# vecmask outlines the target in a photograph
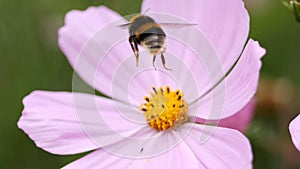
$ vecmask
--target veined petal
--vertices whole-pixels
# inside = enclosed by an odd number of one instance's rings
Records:
[[[144,136],[144,138],[134,139],[136,138],[131,137],[115,144],[104,147],[104,149],[110,152],[113,152],[118,156],[126,157],[136,159],[154,158],[157,156],[164,156],[164,154],[172,150],[177,147],[180,142],[182,142],[182,137],[181,137],[173,130],[169,130],[158,132],[148,126],[140,130],[139,134]]]
[[[236,113],[240,110],[249,102],[256,92],[259,78],[259,74],[261,66],[261,58],[265,53],[265,49],[261,47],[257,41],[250,39],[245,48],[239,60],[231,72],[227,76],[217,87],[213,89],[214,94],[209,94],[201,99],[199,100],[200,107],[200,111],[197,116],[204,119],[212,120],[216,120],[226,118]],[[212,104],[212,99],[218,100],[222,100],[222,97],[225,102],[223,102]],[[212,108],[216,108],[217,106],[219,112],[221,109],[221,113],[214,112]],[[193,115],[194,111],[190,114]]]
[[[256,92],[259,80],[259,76],[261,65],[261,59],[266,53],[265,49],[261,47],[257,41],[250,39],[245,48],[240,59],[237,64],[226,78],[226,99],[224,113],[223,117],[228,117],[234,114],[240,110],[249,102]]]
[[[243,134],[236,130],[225,128],[213,126],[201,125],[193,125],[189,135],[185,137],[184,141],[197,158],[199,165],[205,166],[205,168],[227,168],[229,169],[252,168],[252,159],[253,161],[251,146],[247,138]],[[192,124],[188,123],[183,125],[179,132],[184,131],[187,129],[189,130]]]
[[[197,165],[197,161],[191,150],[187,146],[186,144],[182,142],[178,145],[169,151],[168,151],[161,155],[149,158],[145,158],[141,159],[133,158],[120,157],[109,153],[101,149],[94,152],[82,158],[67,165],[62,169],[80,169],[84,168],[95,169],[106,168],[110,169],[119,168],[126,168],[130,169],[143,168],[147,169],[158,168],[172,168],[176,169],[187,168],[192,169],[205,168]]]
[[[295,146],[298,150],[299,152],[300,150],[300,115],[298,115],[294,120],[293,119],[289,125],[289,129],[292,140]]]
[[[247,11],[244,6],[243,1],[239,0],[221,0],[223,1],[215,0],[192,0],[188,2],[184,0],[180,0],[175,3],[171,0],[166,0],[162,1],[158,0],[144,0],[142,6],[142,13],[149,9],[149,12],[156,12],[168,14],[176,16],[184,19],[193,24],[197,24],[197,27],[205,34],[215,47],[220,57],[224,72],[227,72],[235,62],[239,56],[242,51],[246,41],[248,35],[249,29],[249,16]],[[181,48],[177,50],[185,50]],[[169,46],[173,46],[171,43]]]
[[[90,139],[81,126],[74,108],[74,104],[69,95],[69,93],[63,92],[57,93],[59,92],[48,92],[36,91],[25,97],[23,101],[24,107],[21,118],[19,119],[18,126],[21,129],[35,142],[37,146],[45,150],[55,154],[73,154],[87,151],[92,150],[99,147]]]
[[[143,137],[143,134],[139,136],[139,132],[145,125],[137,122],[142,118],[144,119],[143,115],[134,112],[134,110],[128,106],[124,106],[116,107],[114,102],[111,100],[99,97],[81,93],[55,92],[35,91],[23,99],[24,109],[22,115],[18,123],[18,127],[22,129],[34,141],[38,147],[55,154],[74,154],[83,152],[116,143],[123,139],[133,135],[137,137]],[[129,111],[137,116],[132,115],[130,116],[131,120],[123,116]],[[125,112],[124,114],[120,114],[119,109]]]
[[[137,160],[134,161],[129,168],[135,169],[136,168],[143,168],[147,169],[160,168],[171,168],[178,169],[187,168],[192,169],[205,168],[202,166],[197,164],[197,160],[194,154],[184,142],[181,142],[173,148],[165,153],[161,155],[150,158],[143,159]]]
[[[105,169],[124,168],[128,168],[132,161],[131,159],[123,158],[119,157],[105,151],[106,150],[100,149],[99,149],[71,163],[63,167],[62,169]]]
[[[121,18],[122,17],[118,14],[103,6],[98,7],[90,7],[85,11],[73,10],[67,13],[65,19],[65,25],[58,30],[59,37],[58,42],[61,49],[67,57],[71,65],[74,66],[79,56],[82,49],[88,40],[99,30],[107,25],[114,20]]]
[[[61,49],[66,56],[72,66],[82,79],[95,89],[109,96],[113,96],[111,90],[114,73],[123,59],[132,54],[127,38],[128,38],[128,34],[126,30],[122,30],[116,23],[124,23],[128,22],[115,12],[103,6],[98,7],[91,7],[84,11],[73,10],[66,14],[65,24],[59,31],[59,37],[58,42]],[[128,69],[135,68],[135,64],[133,61],[132,65],[128,65]],[[126,40],[123,38],[126,37]]]

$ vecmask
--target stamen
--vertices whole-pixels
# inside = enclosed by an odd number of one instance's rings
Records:
[[[170,93],[170,89],[168,85],[166,88],[168,95]]]
[[[181,96],[179,96],[177,100],[179,101],[181,98]]]
[[[157,91],[155,87],[152,87],[153,91],[157,94]]]
[[[183,123],[188,121],[188,117],[187,114],[188,110],[187,103],[182,99],[184,94],[179,91],[181,90],[171,91],[169,86],[165,86],[165,91],[162,87],[156,88],[158,89],[157,91],[155,87],[152,87],[154,93],[150,91],[151,96],[149,97],[144,97],[144,98],[147,102],[143,104],[141,104],[141,108],[139,108],[143,111],[149,125],[154,129],[158,131],[165,130],[169,128],[171,128],[175,129],[180,125]]]

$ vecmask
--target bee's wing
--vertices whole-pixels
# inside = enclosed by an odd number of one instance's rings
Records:
[[[118,26],[123,29],[127,29],[131,24],[132,23],[128,23],[119,25]]]
[[[160,25],[167,28],[180,28],[190,26],[196,26],[197,24],[183,23],[159,23],[159,25]]]

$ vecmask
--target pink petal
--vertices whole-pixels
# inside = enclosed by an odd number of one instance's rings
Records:
[[[87,155],[82,158],[71,163],[63,167],[62,169],[92,169],[119,168],[128,168],[128,167],[132,161],[131,159],[123,158],[116,156],[107,152],[102,149],[99,149]]]
[[[107,25],[114,20],[119,19],[121,16],[107,8],[103,6],[98,7],[91,7],[84,11],[73,10],[66,15],[65,20],[65,25],[59,29],[59,37],[58,42],[61,49],[64,52],[73,67],[75,65],[79,55],[86,42],[99,30]]]
[[[133,135],[137,138],[144,136],[142,135],[138,135],[140,130],[146,125],[141,122],[142,120],[145,124],[145,119],[141,113],[137,113],[130,107],[119,104],[117,105],[111,100],[87,94],[62,92],[53,92],[35,91],[23,99],[24,109],[22,115],[17,125],[35,142],[38,147],[55,154],[72,154],[79,153],[95,149],[96,148],[113,144]],[[123,114],[119,113],[124,110]]]
[[[60,92],[62,93],[35,91],[28,96],[23,99],[24,109],[22,115],[18,123],[18,127],[28,134],[31,139],[34,140],[38,147],[55,154],[73,154],[77,153],[91,150],[97,148],[97,145],[92,142],[92,141],[84,131],[81,126],[76,113],[73,107],[73,103],[68,93]]]
[[[250,124],[251,121],[254,114],[255,102],[252,98],[248,104],[237,113],[231,116],[226,118],[219,121],[208,121],[203,119],[197,118],[196,117],[195,122],[201,123],[212,124],[216,124],[219,126],[229,128],[236,129],[242,132],[245,132]]]
[[[225,79],[217,87],[213,89],[214,95],[210,94],[206,96],[199,101],[200,106],[200,110],[197,116],[204,119],[212,120],[216,120],[228,117],[236,113],[240,110],[249,102],[256,92],[259,78],[259,74],[261,66],[261,58],[265,53],[265,49],[259,46],[258,42],[254,41],[250,39],[244,50],[241,57],[238,62],[233,69]],[[212,103],[212,97],[215,101],[215,103]],[[194,111],[190,114],[193,115]]]
[[[295,146],[298,150],[299,152],[300,150],[300,115],[298,115],[294,120],[293,119],[289,125],[289,129],[292,140]]]
[[[250,39],[246,46],[244,51],[240,59],[237,64],[226,78],[226,97],[225,108],[223,117],[228,117],[234,114],[240,110],[249,102],[256,92],[258,84],[261,65],[261,59],[266,52],[264,48],[260,47],[259,43]]]
[[[192,0],[187,3],[185,0],[180,0],[175,3],[171,0],[166,0],[162,1],[158,0],[144,0],[142,6],[142,14],[149,8],[149,12],[156,12],[163,13],[175,16],[186,20],[190,23],[197,24],[197,26],[208,38],[216,49],[222,63],[224,72],[227,72],[237,59],[242,51],[248,35],[249,29],[249,17],[247,11],[244,6],[243,2],[240,0],[226,0],[222,1],[216,0]],[[173,45],[169,44],[168,47]]]
[[[111,88],[114,74],[122,60],[128,56],[133,55],[127,39],[128,35],[127,30],[123,30],[117,25],[128,23],[120,15],[103,6],[99,7],[91,7],[84,11],[73,10],[66,15],[65,24],[59,31],[59,38],[58,42],[61,49],[67,57],[70,63],[76,72],[83,79],[94,88],[110,96],[112,96]],[[132,64],[127,66],[130,71],[130,67],[135,68],[135,62],[132,62]]]
[[[129,158],[116,156],[105,151],[100,149],[76,161],[71,163],[62,169],[78,169],[87,168],[91,169],[108,168],[127,168],[131,169],[142,168],[148,169],[157,168],[172,168],[177,169],[184,168],[195,169],[199,168],[197,161],[195,157],[187,146],[182,142],[171,150],[161,155],[150,158],[145,158],[141,159],[135,158]]]
[[[197,160],[192,152],[187,145],[183,142],[181,142],[172,149],[168,151],[161,155],[150,158],[136,160],[131,164],[129,168],[135,169],[136,168],[143,168],[147,169],[158,168],[170,168],[179,169],[183,168],[194,169],[202,168],[203,166],[197,164]]]
[[[125,157],[138,159],[145,158],[156,157],[157,155],[161,155],[171,150],[175,147],[182,141],[182,137],[179,137],[175,130],[169,130],[158,132],[148,126],[141,130],[140,130],[139,134],[144,136],[142,139],[141,137],[137,139],[132,137],[122,140],[122,142],[119,142],[115,144],[104,147],[103,148],[108,151],[114,153],[115,155]]]
[[[225,128],[212,126],[198,125],[194,125],[190,123],[186,123],[182,128],[183,131],[190,128],[192,125],[192,129],[190,133],[184,140],[184,141],[197,158],[199,165],[203,165],[206,168],[234,168],[238,169],[242,168],[244,169],[248,168],[252,168],[252,159],[253,161],[251,146],[247,138],[241,133],[236,130]]]

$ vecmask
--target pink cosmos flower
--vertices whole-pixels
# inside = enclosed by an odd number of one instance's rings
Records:
[[[256,91],[261,63],[260,59],[265,54],[265,50],[259,46],[258,42],[251,39],[246,43],[249,30],[249,17],[242,0],[194,0],[187,3],[183,0],[173,1],[144,0],[142,6],[142,13],[150,9],[149,15],[157,13],[172,15],[188,22],[197,24],[196,29],[202,33],[190,37],[185,34],[192,49],[178,42],[174,34],[180,34],[180,31],[167,31],[167,56],[167,63],[174,71],[153,70],[151,61],[152,57],[141,54],[141,62],[139,67],[135,67],[134,57],[127,40],[118,38],[128,36],[127,32],[107,25],[111,23],[127,22],[116,13],[105,7],[91,7],[84,11],[72,11],[67,14],[64,27],[59,30],[59,45],[76,72],[83,79],[91,86],[110,97],[101,97],[83,93],[34,91],[23,99],[24,109],[17,125],[35,142],[37,146],[51,153],[64,155],[80,153],[95,150],[86,156],[64,167],[65,168],[174,168],[252,168],[252,153],[250,144],[247,138],[237,130],[209,125],[192,123],[194,118],[199,118],[211,120],[219,120],[233,115],[244,107],[251,99]],[[196,51],[201,55],[200,60]],[[209,39],[208,43],[202,39]],[[100,54],[106,53],[102,58]],[[226,77],[220,76],[227,73]]]
[[[291,135],[292,140],[296,148],[300,151],[300,126],[299,128],[300,122],[300,115],[299,115],[293,120],[292,120],[289,126],[289,130]]]

